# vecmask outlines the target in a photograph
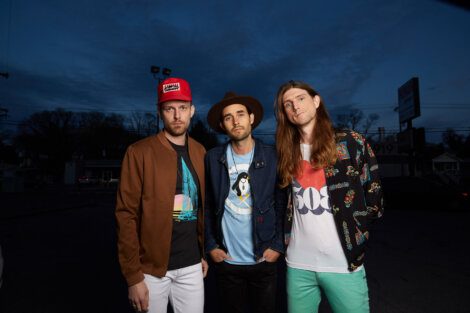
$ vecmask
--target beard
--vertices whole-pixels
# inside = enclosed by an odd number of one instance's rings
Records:
[[[175,124],[171,123],[165,124],[164,127],[165,131],[169,133],[170,135],[175,137],[185,135],[189,127],[189,124],[185,124],[185,123],[180,122]]]
[[[236,141],[242,141],[249,137],[251,133],[251,129],[248,129],[242,128],[243,131],[234,131],[232,130],[228,132],[227,133],[231,140]]]

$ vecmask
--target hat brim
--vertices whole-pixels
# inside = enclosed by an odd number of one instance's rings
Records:
[[[193,99],[189,96],[180,95],[178,96],[172,96],[164,97],[158,101],[158,105],[160,105],[166,102],[171,101],[187,101],[191,102],[192,100]]]
[[[210,127],[216,132],[226,134],[225,130],[220,127],[221,117],[223,109],[228,106],[234,104],[241,104],[247,107],[254,115],[254,121],[252,124],[252,131],[256,128],[262,120],[264,111],[262,106],[260,102],[253,97],[245,96],[238,96],[225,99],[215,104],[209,111],[207,117],[207,121]]]

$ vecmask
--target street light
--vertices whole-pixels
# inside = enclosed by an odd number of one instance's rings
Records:
[[[166,78],[169,77],[172,71],[171,69],[167,68],[163,68],[161,72],[161,76],[158,75],[160,72],[161,67],[159,66],[152,65],[150,68],[150,71],[156,80],[158,80],[159,83]]]
[[[159,84],[165,79],[169,77],[172,71],[171,69],[165,67],[160,71],[161,67],[159,66],[151,65],[150,70],[151,74],[153,75],[154,79],[158,80],[158,84]],[[160,119],[157,115],[157,134],[160,130],[160,125],[159,127],[160,121]]]

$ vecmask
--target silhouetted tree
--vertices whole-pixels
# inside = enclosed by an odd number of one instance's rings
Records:
[[[200,119],[196,119],[196,120],[191,123],[193,123],[191,128],[189,132],[189,135],[199,142],[208,150],[218,145],[218,140],[216,134],[210,131]]]
[[[470,133],[466,138],[464,143],[463,152],[463,156],[466,157],[470,157]]]
[[[157,131],[157,118],[156,114],[153,114],[149,112],[141,113],[143,112],[133,112],[130,117],[129,120],[131,130],[137,134],[138,136],[145,137],[155,134]]]
[[[77,134],[78,144],[76,151],[87,159],[117,159],[121,158],[128,144],[135,139],[131,137],[124,125],[124,116],[117,114],[112,114],[106,115],[101,112],[87,112],[78,114],[78,130]]]
[[[442,135],[442,141],[446,149],[452,153],[460,157],[470,157],[470,135],[466,136],[459,134],[457,134],[453,128],[448,128]]]
[[[452,152],[457,154],[463,146],[465,138],[461,135],[456,133],[454,129],[450,128],[448,128],[442,135],[442,140],[446,148],[450,150]]]
[[[124,125],[124,116],[115,113],[107,115],[101,112],[93,112],[77,113],[58,108],[53,111],[44,111],[35,113],[21,123],[18,128],[18,134],[15,139],[16,146],[22,150],[24,154],[32,159],[44,174],[55,176],[57,181],[62,181],[65,163],[75,157],[80,157],[86,159],[121,159],[128,144],[138,139],[132,137]]]
[[[363,133],[367,135],[370,129],[376,122],[380,117],[379,115],[375,113],[372,113],[368,115],[364,124],[363,125]]]
[[[363,134],[367,134],[372,126],[375,124],[380,117],[378,114],[374,113],[369,114],[363,124],[361,128],[358,128],[361,122],[364,118],[364,114],[362,110],[354,108],[348,112],[336,115],[336,127],[343,128],[347,128],[358,131],[362,132]]]
[[[45,170],[57,178],[63,175],[65,161],[70,159],[74,150],[76,142],[75,137],[76,121],[73,112],[59,108],[53,111],[44,111],[35,113],[28,118],[21,122],[18,128],[18,134],[15,140],[19,147],[30,154],[33,159],[36,159]]]

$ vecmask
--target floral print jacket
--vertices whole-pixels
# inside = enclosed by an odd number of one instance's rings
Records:
[[[376,219],[381,217],[383,213],[383,199],[377,161],[373,151],[362,135],[354,131],[342,129],[335,132],[338,159],[335,164],[324,169],[328,189],[329,199],[340,240],[348,263],[348,270],[353,271],[364,263],[365,244],[369,237],[369,226]],[[293,206],[290,200],[287,211],[287,233],[290,233]]]

